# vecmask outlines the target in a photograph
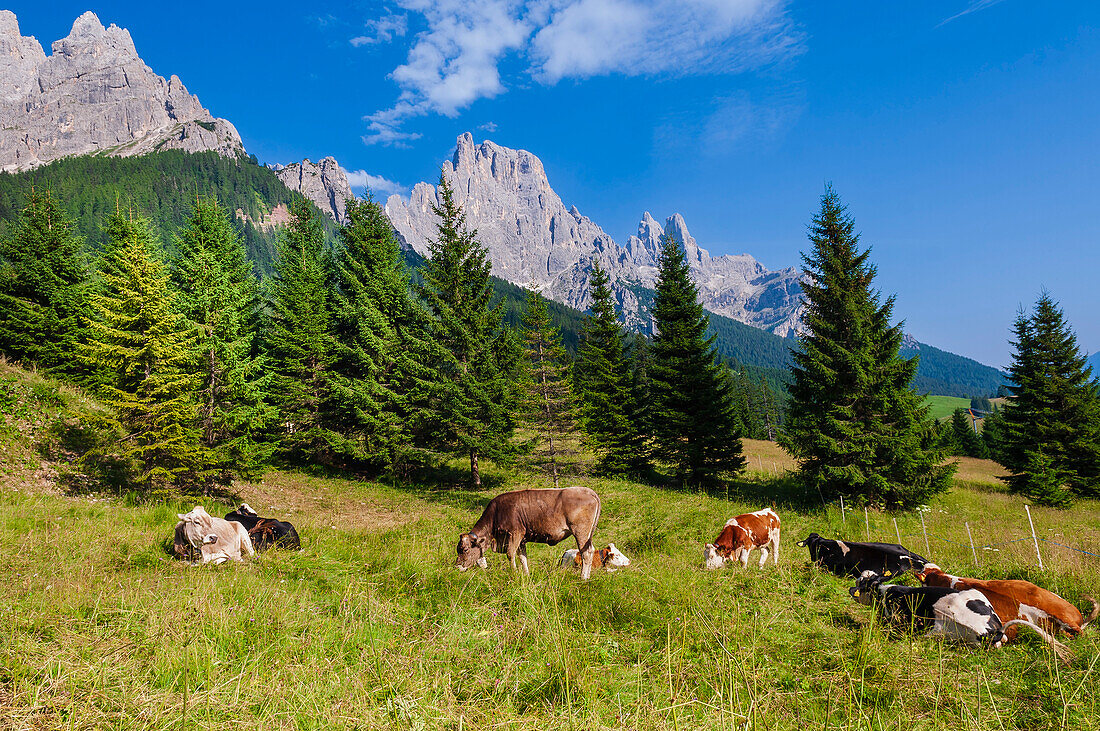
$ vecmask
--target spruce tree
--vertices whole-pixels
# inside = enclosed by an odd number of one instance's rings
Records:
[[[634,410],[630,388],[630,376],[625,358],[621,329],[616,313],[608,275],[596,261],[594,265],[590,286],[591,313],[583,322],[575,373],[575,381],[580,403],[581,422],[589,445],[597,454],[596,469],[603,474],[639,474],[649,469],[649,449],[645,434],[633,418]]]
[[[10,236],[0,239],[0,351],[12,358],[71,375],[81,374],[76,348],[83,335],[82,319],[87,309],[88,275],[81,239],[75,235],[72,223],[64,213],[57,199],[48,189],[33,188]]]
[[[967,409],[958,408],[952,414],[951,431],[955,448],[954,454],[961,456],[977,458],[983,458],[987,456],[984,443],[974,428],[970,413]]]
[[[652,348],[649,340],[644,334],[634,333],[624,346],[624,356],[630,373],[628,415],[634,430],[638,433],[637,448],[639,456],[636,461],[639,466],[648,467],[652,457],[653,421],[651,372],[652,368]]]
[[[656,335],[654,339],[651,384],[656,451],[659,458],[673,465],[677,478],[685,484],[700,485],[740,472],[745,466],[734,400],[733,373],[721,363],[714,345],[715,335],[708,336],[709,319],[698,299],[698,288],[694,285],[681,243],[670,237],[665,239],[658,263],[659,269],[653,313]]]
[[[830,186],[822,197],[821,209],[810,226],[811,251],[804,255],[804,329],[793,352],[792,382],[781,444],[799,462],[799,476],[807,489],[830,501],[842,495],[851,504],[873,504],[892,509],[914,507],[946,489],[955,466],[943,464],[943,451],[928,447],[931,424],[926,406],[909,386],[917,368],[917,357],[903,360],[898,353],[903,335],[901,324],[891,325],[893,297],[880,304],[879,295],[871,286],[877,269],[869,262],[870,249],[861,251],[853,221]]]
[[[435,319],[434,336],[440,348],[432,399],[434,423],[431,436],[442,448],[469,458],[473,486],[481,485],[480,459],[485,457],[499,461],[510,459],[514,451],[511,439],[519,394],[509,374],[519,365],[517,342],[502,326],[502,306],[492,304],[491,264],[484,246],[477,241],[476,230],[467,229],[465,216],[446,177],[441,174],[438,191],[440,201],[431,205],[437,218],[437,238],[430,242],[430,258],[422,271],[423,283],[418,290]]]
[[[341,436],[337,446],[345,458],[377,468],[403,469],[411,462],[421,460],[419,436],[425,421],[422,409],[427,406],[432,364],[438,355],[429,337],[427,312],[412,298],[409,276],[393,229],[381,206],[369,196],[363,200],[349,200],[346,207],[346,225],[339,231],[340,245],[335,257],[336,294],[333,309],[334,343],[329,421]]]
[[[192,490],[206,484],[210,471],[210,456],[196,427],[196,378],[191,371],[195,336],[182,316],[176,310],[167,269],[158,258],[156,240],[147,220],[116,215],[107,225],[110,241],[100,264],[100,286],[91,298],[93,315],[89,322],[88,341],[81,349],[82,357],[105,372],[108,383],[102,390],[102,402],[114,411],[115,426],[123,436],[115,447],[132,484],[144,490],[161,494],[174,490]]]
[[[551,323],[546,301],[538,292],[530,291],[527,297],[523,334],[528,391],[526,399],[526,420],[546,446],[541,452],[549,466],[554,487],[559,487],[558,457],[563,452],[563,438],[574,430],[575,402],[572,387],[568,355],[562,345],[560,330]]]
[[[256,323],[259,304],[258,287],[240,235],[226,212],[214,198],[197,198],[186,228],[177,235],[176,254],[172,263],[172,279],[179,293],[179,310],[195,331],[192,370],[198,378],[198,424],[204,445],[209,449],[218,481],[228,485],[236,474],[248,479],[258,479],[273,448],[261,438],[275,412],[264,400],[270,384],[266,360],[255,353],[256,333],[250,325]]]
[[[330,264],[324,248],[324,231],[315,211],[303,198],[292,203],[290,223],[280,231],[273,277],[270,286],[270,320],[266,341],[272,368],[272,399],[278,410],[280,426],[279,449],[289,457],[317,463],[330,462],[332,454],[331,445],[333,438],[324,421],[326,404],[329,394],[333,345],[331,333]]]
[[[994,405],[989,414],[984,418],[981,436],[984,448],[989,458],[994,460],[1003,465],[1004,458],[1002,454],[1004,437],[1004,410]]]
[[[1002,462],[1011,474],[1006,478],[1010,489],[1049,505],[1065,506],[1072,495],[1093,496],[1100,494],[1100,401],[1091,368],[1077,346],[1076,336],[1065,321],[1063,313],[1047,292],[1042,292],[1030,316],[1021,311],[1014,324],[1014,359],[1009,371],[1011,397],[1004,411],[1001,456]],[[1040,468],[1045,472],[1041,476],[1034,471]]]

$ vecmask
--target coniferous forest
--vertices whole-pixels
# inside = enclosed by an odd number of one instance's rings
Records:
[[[874,265],[837,193],[826,190],[805,253],[807,329],[787,350],[791,370],[740,364],[719,347],[721,329],[701,307],[679,241],[665,240],[652,308],[655,337],[624,331],[605,273],[595,269],[592,313],[582,317],[533,293],[496,286],[486,250],[443,177],[430,256],[411,267],[380,204],[370,198],[349,201],[345,226],[337,226],[303,198],[289,197],[290,223],[270,229],[270,259],[257,262],[255,230],[236,213],[240,200],[231,170],[261,168],[169,153],[157,163],[227,182],[200,196],[177,180],[176,198],[78,198],[81,216],[72,216],[70,174],[86,172],[80,159],[54,169],[56,185],[0,186],[0,201],[10,216],[0,238],[0,350],[7,357],[79,383],[107,406],[78,425],[81,448],[74,480],[152,495],[208,493],[261,475],[270,464],[313,466],[400,479],[460,458],[471,485],[480,485],[483,461],[537,464],[556,485],[560,454],[579,438],[596,455],[595,470],[691,487],[719,484],[744,470],[741,438],[776,440],[798,461],[797,479],[807,494],[894,509],[909,509],[947,488],[953,469],[947,455],[992,456],[1010,469],[1009,487],[1044,504],[1064,506],[1100,487],[1100,402],[1095,381],[1053,299],[1047,293],[1015,322],[1016,348],[1008,404],[989,411],[981,434],[962,410],[943,425],[931,419],[914,385],[921,355],[906,354],[891,300],[873,290]]]

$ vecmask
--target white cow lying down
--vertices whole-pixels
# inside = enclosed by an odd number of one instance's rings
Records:
[[[595,551],[593,555],[592,568],[605,567],[609,572],[630,565],[630,560],[611,543],[607,548]],[[576,549],[568,549],[563,553],[560,564],[563,569],[572,566],[580,567],[581,559]]]
[[[228,560],[242,561],[242,555],[254,555],[254,550],[247,529],[241,523],[212,516],[201,506],[195,506],[191,512],[177,515],[180,520],[175,529],[175,551],[177,555],[190,555],[196,548],[201,554],[201,563],[221,564]]]

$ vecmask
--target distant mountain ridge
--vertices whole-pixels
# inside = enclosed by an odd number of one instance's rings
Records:
[[[597,259],[611,276],[614,294],[625,322],[633,328],[650,333],[652,324],[645,296],[639,289],[654,289],[662,236],[667,232],[681,243],[698,286],[703,304],[710,311],[783,336],[793,334],[801,317],[801,272],[793,267],[771,272],[749,255],[711,257],[689,232],[682,215],[669,215],[663,226],[645,211],[636,234],[621,245],[574,206],[568,209],[550,184],[540,159],[528,151],[510,149],[488,141],[475,145],[470,132],[458,137],[453,158],[443,168],[465,210],[469,226],[478,230],[480,239],[487,248],[496,275],[521,286],[537,289],[549,298],[584,311],[590,306],[590,277]],[[415,185],[408,199],[395,195],[387,199],[386,210],[403,243],[423,256],[436,226],[431,208],[438,194],[435,186],[424,181]]]

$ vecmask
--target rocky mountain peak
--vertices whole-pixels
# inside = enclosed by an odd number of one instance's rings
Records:
[[[528,151],[506,148],[488,140],[476,145],[470,132],[458,136],[452,160],[442,167],[465,211],[469,227],[477,229],[479,238],[488,250],[494,274],[519,285],[538,289],[547,297],[582,310],[589,308],[591,271],[597,260],[609,273],[620,312],[627,325],[646,331],[651,329],[650,315],[639,299],[639,287],[654,287],[662,236],[667,233],[681,241],[699,288],[702,302],[710,310],[786,336],[798,325],[801,309],[800,272],[792,268],[770,272],[749,255],[713,257],[696,242],[681,214],[670,216],[663,226],[648,212],[644,212],[636,234],[620,245],[574,205],[567,207],[550,185],[540,159]],[[436,230],[432,204],[438,202],[438,191],[430,183],[417,183],[408,199],[395,195],[387,199],[386,210],[403,244],[425,255]]]
[[[153,72],[140,58],[128,31],[113,24],[105,28],[95,14],[88,11],[76,19],[68,36],[53,43],[51,56],[46,56],[36,38],[21,35],[16,17],[8,11],[0,11],[0,169],[11,171],[29,169],[61,157],[94,153],[124,156],[141,154],[160,149],[180,149],[191,152],[212,150],[227,156],[243,155],[243,147],[236,129],[226,120],[214,118],[174,75],[169,82]]]
[[[292,163],[276,170],[276,176],[290,189],[300,193],[339,223],[346,222],[346,202],[354,197],[346,173],[339,165],[335,158],[328,155],[315,164],[307,158],[300,163]]]
[[[10,102],[24,97],[30,90],[34,82],[38,66],[47,59],[40,43],[32,36],[22,37],[15,13],[7,10],[0,10],[0,100]]]

